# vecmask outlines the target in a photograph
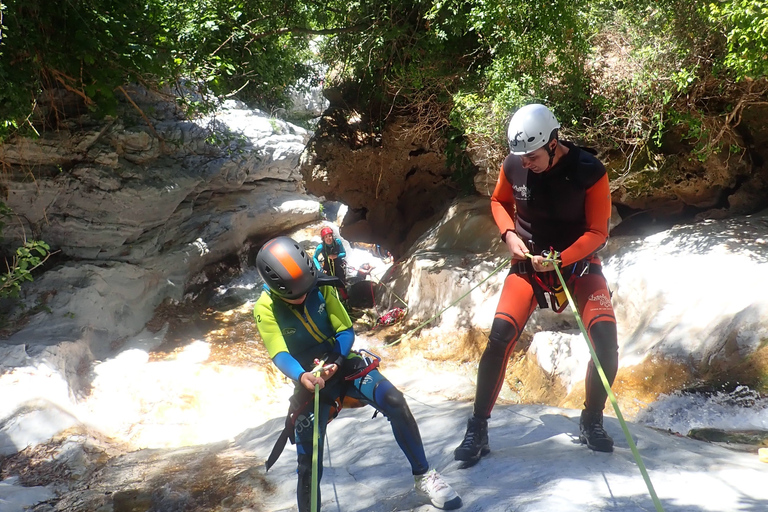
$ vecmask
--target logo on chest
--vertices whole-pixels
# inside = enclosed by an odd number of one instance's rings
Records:
[[[286,328],[282,330],[283,337],[284,336],[288,336],[292,335],[296,333],[296,329],[294,328]]]
[[[532,195],[531,190],[525,185],[513,185],[515,200],[529,200]]]
[[[323,314],[325,311],[325,303],[321,303],[318,308],[318,314]]]

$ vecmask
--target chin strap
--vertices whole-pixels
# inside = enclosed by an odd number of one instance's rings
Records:
[[[554,158],[556,153],[557,146],[557,144],[553,150],[548,144],[544,146],[549,156],[549,162],[548,167],[544,170],[546,171],[552,168]],[[557,139],[553,139],[556,140],[557,142]]]

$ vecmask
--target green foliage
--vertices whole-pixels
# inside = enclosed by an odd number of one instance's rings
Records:
[[[390,2],[373,5],[353,3],[353,9],[362,19],[375,13],[364,37],[351,33],[330,37],[324,51],[327,61],[339,63],[333,76],[337,83],[355,83],[361,90],[370,91],[366,97],[375,116],[377,101],[380,112],[407,111],[443,130],[451,126],[473,140],[503,148],[505,123],[516,108],[533,100],[549,104],[566,130],[588,141],[606,140],[617,147],[660,146],[678,103],[717,68],[754,78],[766,77],[766,8],[763,1],[720,2],[715,10],[711,0],[604,0],[595,2],[561,0],[506,2],[499,0],[426,0],[413,3]],[[443,108],[424,108],[429,101],[439,103]]]
[[[26,241],[24,245],[16,249],[16,251],[10,263],[6,261],[6,272],[0,275],[0,299],[8,297],[17,297],[23,282],[33,281],[32,272],[46,261],[50,253],[50,248],[45,242],[39,241]]]
[[[768,76],[768,16],[768,4],[763,0],[720,0],[722,1],[708,3],[705,10],[708,14],[708,18],[721,32],[727,40],[727,51],[722,59],[723,66],[728,70],[734,73],[737,79],[747,78],[756,79]]]
[[[33,280],[32,272],[46,261],[50,255],[50,247],[42,241],[25,241],[24,245],[17,248],[10,261],[5,262],[6,271],[0,275],[0,299],[18,296],[22,283]],[[5,224],[4,220],[12,214],[12,210],[0,201],[0,240],[2,240],[2,231]]]
[[[474,178],[477,173],[477,169],[470,159],[467,154],[467,141],[463,134],[454,129],[450,129],[447,139],[448,141],[446,151],[446,164],[453,171],[452,176],[452,180],[459,188],[460,195],[464,196],[473,194],[475,190],[474,182]]]
[[[454,96],[459,111],[453,124],[469,133],[489,135],[489,125],[499,132],[512,111],[529,101],[542,101],[558,109],[561,118],[567,122],[583,109],[589,82],[585,67],[585,57],[588,53],[588,24],[584,13],[587,3],[583,1],[566,1],[562,0],[507,2],[496,0],[437,0],[429,16],[434,20],[437,30],[446,37],[457,36],[465,31],[476,35],[475,61],[476,79],[467,83]],[[487,104],[484,115],[479,118],[471,103]]]
[[[114,113],[120,85],[136,82],[152,87],[175,86],[183,78],[186,84],[204,93],[226,94],[239,89],[242,100],[278,105],[286,102],[285,87],[310,74],[306,65],[308,42],[304,33],[295,38],[293,34],[309,28],[310,23],[305,6],[273,0],[254,1],[234,0],[63,0],[54,7],[45,0],[11,0],[3,3],[2,40],[0,44],[0,139],[18,130],[35,131],[58,116],[56,103],[41,95],[44,90],[62,88],[78,94],[86,106],[96,114]],[[193,106],[199,108],[208,106],[203,102]]]
[[[705,52],[712,34],[703,29],[704,20],[697,12],[695,3],[684,0],[641,1],[629,3],[608,1],[595,4],[592,9],[595,33],[592,57],[595,76],[591,111],[592,125],[600,132],[591,134],[592,138],[609,137],[624,147],[642,146],[649,143],[659,146],[669,125],[668,118],[677,98],[688,93],[698,81],[703,69],[700,63],[709,59]]]
[[[339,87],[346,102],[369,118],[372,127],[380,126],[390,114],[407,114],[416,120],[416,130],[425,138],[454,128],[472,141],[503,147],[505,122],[516,108],[531,101],[545,102],[555,111],[565,130],[589,140],[609,139],[616,146],[660,145],[678,103],[714,72],[728,78],[759,80],[768,74],[768,5],[762,0],[520,0],[516,3],[499,0],[328,0],[322,3],[300,0],[62,0],[53,9],[45,0],[10,0],[3,3],[0,48],[0,139],[18,131],[32,133],[56,124],[59,113],[51,89],[66,89],[79,95],[86,107],[99,114],[113,113],[123,84],[137,82],[153,87],[185,86],[203,94],[179,96],[192,113],[212,107],[204,98],[235,94],[246,102],[263,106],[285,106],[287,87],[307,78]],[[327,77],[317,77],[306,65],[313,52],[309,42],[320,35],[318,55],[330,68]]]

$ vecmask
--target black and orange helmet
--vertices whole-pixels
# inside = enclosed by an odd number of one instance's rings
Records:
[[[281,236],[273,239],[264,244],[257,256],[256,261],[257,270],[266,284],[273,293],[288,299],[294,299],[300,297],[312,289],[318,281],[318,271],[312,259],[300,246],[297,242],[287,236]]]

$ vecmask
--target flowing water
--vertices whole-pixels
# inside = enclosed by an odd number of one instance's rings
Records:
[[[94,365],[90,394],[73,402],[68,399],[68,386],[58,373],[42,367],[17,369],[0,376],[0,389],[15,394],[24,393],[57,403],[67,414],[112,438],[136,448],[171,448],[232,439],[243,431],[284,415],[292,386],[272,365],[252,321],[252,306],[262,287],[255,272],[250,268],[234,280],[216,289],[208,302],[161,306],[146,340],[138,340],[115,357]],[[768,400],[745,386],[715,391],[678,392],[689,386],[690,375],[684,366],[655,358],[635,367],[621,368],[614,387],[626,419],[686,435],[692,428],[747,429],[768,429]],[[426,392],[449,400],[472,401],[478,359],[487,339],[484,333],[456,334],[460,339],[429,340],[428,335],[395,347],[385,345],[405,330],[400,326],[370,329],[371,319],[358,321],[356,348],[367,347],[383,355],[382,372],[409,396]],[[503,403],[545,403],[578,410],[584,398],[579,385],[570,394],[552,385],[552,381],[523,351],[526,345],[522,340],[508,369],[507,382],[498,400]],[[437,358],[420,349],[430,343],[460,347],[461,353],[453,352]],[[386,265],[367,256],[382,273]],[[13,441],[24,446],[24,438]]]

